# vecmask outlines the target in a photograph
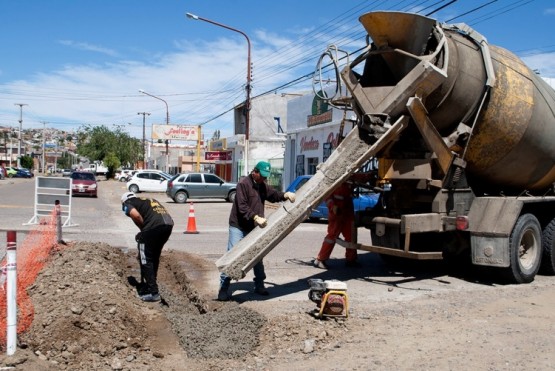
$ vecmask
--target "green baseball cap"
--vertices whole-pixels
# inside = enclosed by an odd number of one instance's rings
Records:
[[[256,169],[259,171],[262,177],[268,178],[270,175],[271,166],[270,163],[263,161],[259,161],[261,162],[258,162],[255,168]]]

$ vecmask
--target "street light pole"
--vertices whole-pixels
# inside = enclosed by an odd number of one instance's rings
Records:
[[[161,101],[165,103],[166,109],[166,125],[169,125],[170,120],[168,103],[163,99],[157,96],[151,94],[141,89],[140,88],[139,92]],[[169,141],[167,138],[165,142],[166,148],[166,171],[168,174],[170,170],[170,166],[169,159],[170,159],[169,152]]]
[[[22,121],[23,123],[22,116],[22,112],[23,106],[27,106],[27,104],[21,103],[16,103],[13,105],[19,106],[20,108],[19,130],[18,137],[18,150],[17,167],[20,168],[21,166],[21,155],[22,135]]]
[[[235,32],[239,33],[244,36],[247,41],[248,48],[247,65],[246,99],[245,102],[245,156],[244,175],[248,175],[249,171],[248,166],[248,147],[250,124],[250,106],[251,100],[250,96],[251,88],[251,43],[249,38],[244,32],[237,29],[196,15],[191,13],[186,13],[187,17],[194,20],[200,20],[218,26],[222,27]]]
[[[147,167],[147,163],[146,144],[146,140],[145,125],[146,115],[150,115],[150,113],[146,112],[140,112],[136,113],[139,115],[143,115],[143,131],[142,136],[143,156],[143,166],[145,170]]]

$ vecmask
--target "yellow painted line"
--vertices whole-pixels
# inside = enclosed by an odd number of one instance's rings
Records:
[[[29,206],[13,205],[0,205],[0,208],[34,208],[34,206]]]

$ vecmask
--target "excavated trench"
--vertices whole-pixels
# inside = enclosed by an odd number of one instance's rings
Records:
[[[162,306],[164,314],[171,324],[173,331],[179,338],[180,343],[190,358],[241,358],[251,352],[259,343],[259,331],[265,322],[265,318],[255,311],[240,306],[234,302],[225,303],[214,308],[195,288],[191,283],[184,269],[183,263],[175,257],[176,253],[172,252],[170,256],[166,256],[161,265],[161,289],[164,302]]]

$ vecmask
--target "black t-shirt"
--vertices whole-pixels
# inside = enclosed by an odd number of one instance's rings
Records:
[[[123,205],[123,210],[125,214],[129,216],[131,209],[135,208],[143,218],[143,227],[140,231],[147,231],[163,225],[174,225],[173,220],[167,210],[156,200],[151,198],[135,197],[127,200]]]

